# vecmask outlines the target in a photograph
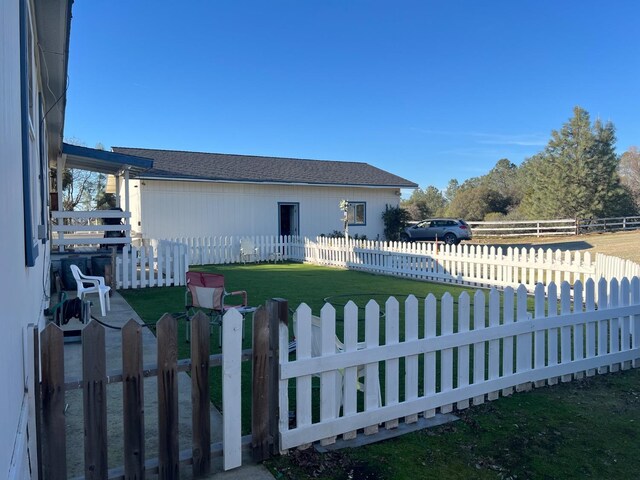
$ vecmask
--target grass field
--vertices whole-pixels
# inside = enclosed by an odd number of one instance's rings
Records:
[[[338,479],[489,478],[579,478],[616,479],[637,478],[640,470],[640,370],[619,372],[517,394],[459,412],[461,421],[364,447],[322,454],[310,449],[270,460],[267,465],[278,479]],[[238,265],[197,267],[203,270],[224,273],[228,289],[248,289],[250,304],[257,305],[274,296],[288,298],[292,307],[306,301],[318,313],[325,297],[344,293],[363,294],[386,292],[402,295],[413,293],[421,297],[433,292],[438,297],[447,290],[456,296],[464,289],[453,287],[342,270],[290,264],[242,266]],[[575,249],[586,246],[593,252],[601,252],[639,261],[640,232],[566,237],[566,242],[557,238],[513,241],[516,245],[540,244],[546,248]],[[165,312],[181,312],[184,302],[184,288],[173,288],[130,290],[121,292],[146,322],[153,323]],[[249,363],[244,362],[243,383],[248,384],[250,376]],[[188,345],[180,339],[180,357],[188,356]],[[248,419],[250,410],[245,395],[243,401],[243,418]],[[212,377],[214,390],[219,389],[215,379],[220,375],[216,372]],[[217,334],[212,339],[212,350],[217,351]],[[244,347],[251,346],[248,334]],[[219,398],[214,396],[213,401],[219,405]]]
[[[585,235],[571,236],[525,237],[483,238],[476,238],[470,243],[475,244],[486,244],[507,246],[552,248],[551,249],[590,251],[592,254],[599,253],[616,256],[624,259],[628,259],[640,264],[640,230],[623,232],[607,233],[597,233]]]

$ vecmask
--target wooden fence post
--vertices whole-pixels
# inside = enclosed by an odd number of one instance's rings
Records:
[[[191,321],[191,339],[192,407],[192,427],[193,437],[192,448],[193,464],[192,469],[194,477],[205,475],[210,472],[210,443],[211,439],[210,424],[209,370],[210,338],[210,329],[209,318],[200,310]]]
[[[142,337],[142,326],[131,318],[122,328],[123,386],[123,406],[125,478],[144,478],[145,473],[144,468],[145,457],[144,440],[144,391]]]
[[[41,357],[42,379],[41,389],[42,399],[42,431],[44,439],[43,452],[43,477],[49,479],[66,478],[67,474],[66,455],[66,437],[59,432],[65,432],[65,412],[64,363],[63,334],[62,330],[51,322],[41,333]]]
[[[254,313],[253,330],[253,365],[252,432],[252,453],[255,461],[262,461],[279,452],[279,443],[278,439],[279,429],[278,405],[279,401],[278,391],[279,381],[279,331],[281,322],[288,326],[288,300],[275,298],[266,301],[266,308],[261,307]]]
[[[159,450],[159,479],[178,479],[179,471],[178,413],[177,346],[177,322],[170,314],[165,314],[157,323],[157,367],[158,371],[157,378],[158,410]]]
[[[97,321],[93,320],[82,330],[83,394],[84,422],[84,442],[85,478],[92,479],[108,479],[107,439],[106,390],[107,387],[105,347],[105,335],[104,328]]]
[[[254,314],[253,319],[252,371],[252,416],[251,420],[252,426],[252,454],[254,461],[259,462],[269,458],[269,397],[268,393],[270,372],[269,363],[269,339],[270,341],[268,311],[261,305]]]
[[[279,339],[280,325],[285,324],[288,328],[288,319],[289,315],[288,300],[280,298],[274,298],[267,301],[267,309],[269,313],[270,329],[270,367],[269,390],[269,426],[270,434],[271,454],[275,455],[279,454],[279,417],[278,413],[279,399],[279,362],[280,358],[279,343]]]

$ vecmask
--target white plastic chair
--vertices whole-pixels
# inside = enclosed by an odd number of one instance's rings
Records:
[[[258,261],[258,249],[254,244],[253,240],[246,238],[240,240],[240,253],[242,262],[246,264],[246,261]]]
[[[77,284],[77,294],[78,298],[83,299],[86,294],[91,293],[98,293],[99,297],[102,316],[106,316],[106,312],[110,309],[110,302],[109,293],[111,288],[105,284],[104,277],[96,276],[89,276],[82,273],[77,265],[71,264],[70,267]],[[90,286],[85,286],[85,284],[90,284]]]

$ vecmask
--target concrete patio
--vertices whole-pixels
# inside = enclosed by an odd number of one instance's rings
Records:
[[[143,325],[143,321],[117,292],[111,298],[111,309],[105,317],[100,316],[100,310],[96,295],[91,295],[87,298],[93,301],[92,315],[114,328],[105,328],[106,360],[107,372],[122,370],[120,328],[131,318]],[[84,473],[84,450],[82,390],[75,390],[66,392],[66,416],[67,464],[68,478],[82,477]],[[109,384],[107,390],[108,458],[109,468],[121,467],[123,463],[123,454],[122,383]],[[154,459],[158,458],[157,391],[156,377],[149,377],[144,380],[145,446],[145,459]],[[191,378],[183,372],[178,374],[179,402],[179,447],[181,451],[191,447]],[[243,449],[243,466],[227,472],[222,472],[222,457],[212,457],[212,474],[207,478],[226,479],[272,479],[273,477],[264,466],[252,463],[248,449]],[[82,361],[81,344],[77,342],[65,343],[65,380],[79,379],[82,371]],[[154,333],[147,328],[143,328],[143,365],[155,365],[157,352]],[[213,443],[222,442],[222,415],[212,404],[211,409],[211,439]],[[62,328],[69,330],[82,328],[82,324],[74,318]],[[192,478],[190,465],[182,465],[180,470],[181,478]]]

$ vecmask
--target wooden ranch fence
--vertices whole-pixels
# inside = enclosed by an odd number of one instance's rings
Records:
[[[530,220],[520,221],[469,221],[474,237],[506,237],[529,236],[577,235],[585,233],[611,231],[634,230],[640,228],[640,216],[620,217],[585,219]]]
[[[209,356],[210,332],[209,319],[200,312],[191,321],[191,358],[185,361],[177,359],[177,321],[167,314],[157,322],[157,365],[143,367],[141,325],[131,319],[122,329],[122,371],[106,372],[104,327],[93,320],[82,330],[82,379],[65,379],[63,331],[52,322],[41,333],[41,408],[42,418],[40,436],[44,445],[43,452],[44,479],[67,478],[65,427],[65,391],[81,388],[83,395],[84,427],[84,458],[85,478],[144,478],[145,474],[157,474],[162,479],[178,478],[179,464],[191,464],[194,477],[210,472],[212,451],[219,454],[219,447],[211,444],[210,415],[209,367],[222,364],[223,399],[224,403],[222,452],[225,470],[241,465],[240,367],[242,358],[242,316],[233,310],[224,316],[223,329],[224,355]],[[108,470],[107,417],[107,384],[122,383],[124,458],[124,466]],[[192,449],[181,451],[178,441],[178,372],[191,371],[192,407]],[[145,414],[143,378],[157,376],[157,419]],[[146,459],[144,422],[158,422],[159,458]]]
[[[364,345],[358,345],[358,308],[351,302],[344,308],[344,336],[336,340],[336,312],[330,304],[321,310],[321,321],[314,323],[310,309],[304,304],[297,309],[296,333],[297,345],[295,360],[280,354],[279,398],[281,451],[315,442],[333,443],[338,435],[350,440],[358,429],[373,434],[381,423],[392,429],[400,422],[415,422],[419,415],[428,417],[477,404],[529,388],[640,365],[640,281],[637,277],[631,280],[598,281],[599,302],[596,308],[596,283],[590,279],[584,284],[576,280],[571,294],[569,282],[562,282],[559,293],[555,283],[549,283],[546,295],[542,284],[535,288],[535,307],[532,315],[527,309],[527,289],[506,287],[502,294],[493,288],[488,295],[483,291],[476,291],[472,304],[468,293],[462,293],[457,302],[457,323],[454,317],[454,298],[448,293],[443,295],[439,308],[433,294],[426,297],[423,307],[413,295],[405,302],[403,331],[398,302],[392,297],[386,302],[384,320],[380,314],[380,307],[372,300],[365,307]],[[295,391],[295,425],[289,425],[290,391]],[[288,330],[283,327],[280,331],[280,352],[285,352],[289,341]],[[314,376],[320,377],[318,393],[311,380]],[[383,327],[385,342],[380,344],[380,331]],[[319,408],[319,418],[314,421],[313,410]],[[318,351],[312,354],[314,341],[319,343]],[[380,373],[382,366],[385,372],[383,388]],[[365,385],[361,394],[359,382]],[[424,373],[419,379],[420,366]],[[406,373],[401,375],[400,364]]]

